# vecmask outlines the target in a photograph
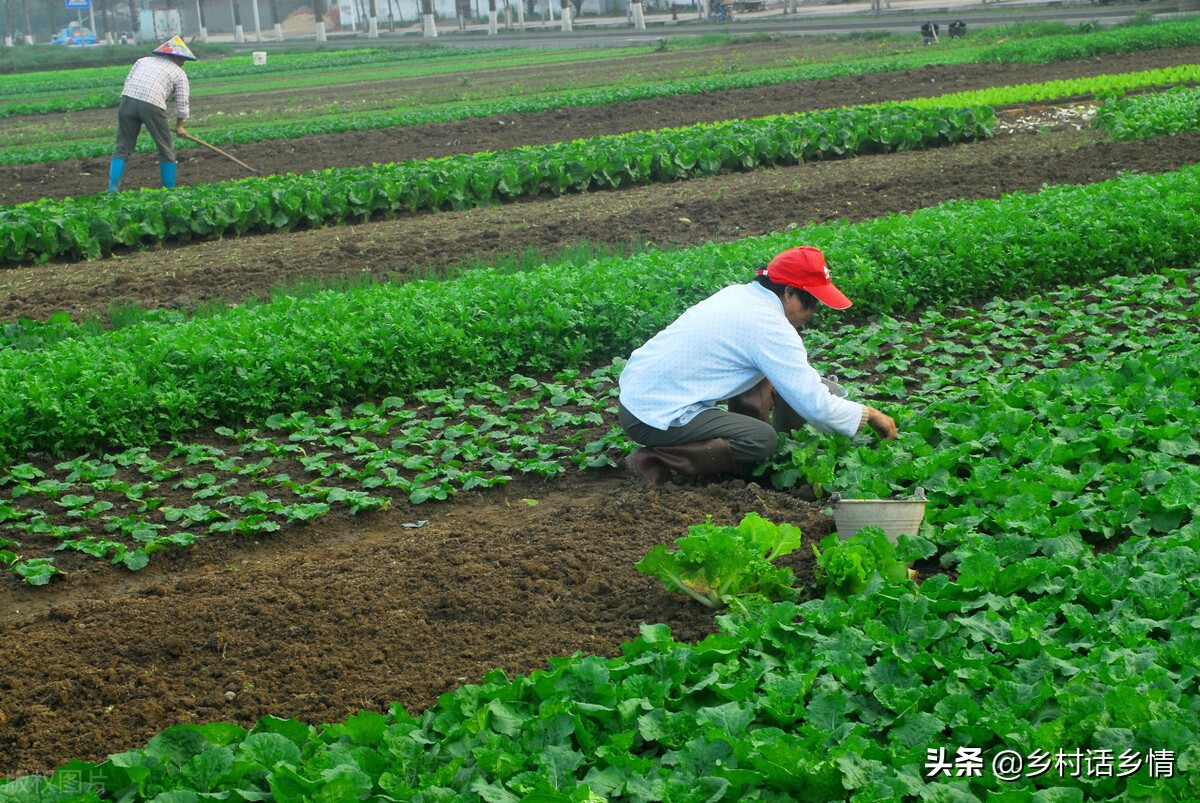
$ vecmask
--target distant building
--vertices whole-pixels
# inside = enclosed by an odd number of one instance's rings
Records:
[[[363,31],[369,14],[369,0],[326,0],[324,16],[328,32]],[[376,0],[376,15],[382,27],[392,22],[410,24],[418,22],[421,14],[421,0]],[[276,0],[281,24],[290,17],[294,24],[284,26],[284,37],[310,35],[312,30],[305,30],[311,23],[312,4],[293,0]],[[231,2],[224,0],[201,0],[207,33],[233,33],[235,25]],[[178,0],[175,4],[183,38],[188,39],[198,34],[200,28],[196,0]],[[582,16],[603,16],[620,15],[626,12],[628,0],[582,0]],[[526,2],[526,13],[559,18],[560,0],[507,0],[516,18],[516,2]],[[168,9],[164,0],[144,0],[143,19],[148,10],[152,13],[146,29],[156,32],[168,24],[160,14]],[[238,2],[238,11],[243,29],[248,37],[254,34],[254,0],[232,0]],[[270,34],[277,20],[273,18],[270,0],[257,0],[259,23],[266,36]],[[458,14],[456,0],[433,0],[434,13],[442,20],[456,20]],[[488,12],[488,0],[465,0],[474,18],[485,18]],[[506,0],[496,0],[497,9],[503,16]],[[655,7],[651,0],[646,8]]]

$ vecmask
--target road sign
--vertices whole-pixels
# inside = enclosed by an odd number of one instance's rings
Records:
[[[80,9],[91,9],[91,0],[65,0],[67,10]]]

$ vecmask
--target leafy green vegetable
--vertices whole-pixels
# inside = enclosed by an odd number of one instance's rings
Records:
[[[1152,136],[1169,135],[1195,130],[1200,114],[1200,90],[1186,87],[1155,95],[1129,97],[1107,102],[1098,109],[1097,124],[1106,131],[1113,140],[1123,141],[1148,138]]]
[[[20,576],[27,584],[35,586],[46,585],[54,575],[62,573],[53,564],[52,558],[32,558],[25,560],[16,560],[11,563],[10,570]]]
[[[96,763],[69,761],[51,778],[30,776],[0,783],[0,803],[32,801],[315,800],[658,801],[1047,801],[1200,800],[1195,658],[1200,609],[1200,529],[1154,538],[1134,537],[1109,554],[1044,558],[1034,562],[996,556],[994,539],[975,544],[980,561],[954,581],[939,573],[916,588],[889,587],[886,593],[754,605],[751,616],[734,611],[716,618],[721,631],[693,644],[677,642],[666,625],[641,625],[641,634],[611,659],[580,653],[550,660],[546,669],[511,677],[499,670],[439,698],[436,705],[416,716],[394,702],[387,713],[365,712],[320,728],[267,715],[248,730],[230,723],[173,725],[146,744]],[[976,748],[986,764],[1001,751],[1054,754],[1072,744],[1089,757],[1158,753],[1162,772],[1064,773],[1002,781],[989,774],[938,775],[927,770],[931,748]],[[1011,569],[1024,575],[1014,587],[1002,575]]]
[[[878,150],[900,150],[990,136],[996,119],[992,108],[924,109],[890,106],[860,107],[710,123],[655,132],[637,132],[568,142],[359,168],[343,168],[297,175],[280,175],[145,193],[101,194],[0,208],[0,262],[44,261],[58,255],[95,258],[121,247],[170,241],[358,221],[404,211],[462,209],[544,193],[582,192],[630,184],[646,184]]]
[[[792,569],[773,566],[772,561],[797,549],[801,543],[800,528],[785,523],[777,525],[750,512],[737,527],[714,525],[710,519],[703,524],[689,528],[689,535],[676,540],[678,551],[669,551],[665,545],[656,545],[636,566],[639,571],[659,578],[668,589],[679,591],[710,607],[735,604],[740,598],[756,595],[772,600],[793,600],[797,597]]]
[[[836,532],[822,539],[819,545],[812,545],[817,559],[817,575],[819,586],[839,597],[845,598],[886,587],[912,588],[908,566],[898,558],[895,545],[889,540],[882,527],[865,527],[844,541]]]
[[[1189,223],[1200,198],[1200,170],[1191,168],[1158,176],[1131,176],[1088,187],[1052,187],[1039,193],[925,209],[904,218],[818,226],[732,243],[598,260],[571,271],[552,265],[509,275],[472,270],[451,281],[386,285],[234,308],[200,320],[140,324],[97,335],[60,341],[33,351],[0,350],[0,458],[11,461],[30,451],[90,450],[163,442],[202,425],[260,421],[275,413],[500,377],[514,371],[550,371],[625,354],[695,301],[740,277],[740,266],[760,261],[802,238],[845,260],[840,280],[863,316],[903,313],[909,305],[942,310],[964,299],[1096,280],[1115,273],[1144,272],[1200,259],[1200,246]],[[980,231],[947,254],[912,248],[911,242],[943,241],[954,231]],[[972,383],[973,362],[961,359],[941,375],[943,385]],[[507,315],[481,317],[469,298],[486,298]],[[428,356],[422,361],[389,360],[397,348]],[[1002,274],[994,269],[997,253],[1011,254]],[[957,355],[939,354],[904,359],[913,367],[916,362]],[[989,356],[994,363],[1018,359],[1010,351]],[[898,393],[905,380],[897,376],[894,383],[875,385]]]

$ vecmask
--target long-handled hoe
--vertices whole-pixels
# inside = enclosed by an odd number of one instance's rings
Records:
[[[181,136],[209,149],[227,158],[250,171],[257,174],[259,171],[243,162],[227,152],[189,133],[183,133]]]

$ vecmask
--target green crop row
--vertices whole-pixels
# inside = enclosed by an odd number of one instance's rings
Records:
[[[1189,64],[1166,68],[1122,74],[1114,74],[993,88],[948,94],[935,98],[910,101],[904,105],[917,106],[937,101],[937,105],[954,107],[983,105],[994,106],[1041,102],[1081,96],[1103,98],[1118,96],[1134,90],[1169,87],[1200,81],[1200,65]],[[1152,105],[1159,95],[1145,95],[1147,104]],[[1193,124],[1192,131],[1199,124]]]
[[[1129,53],[1162,48],[1189,47],[1197,44],[1195,37],[1197,30],[1192,27],[1198,20],[1194,16],[1164,23],[1136,24],[1089,32],[1083,31],[1072,35],[1032,38],[1013,38],[987,47],[979,56],[978,61],[1001,63],[1016,62],[1041,64],[1056,61],[1081,60],[1116,53]]]
[[[1012,802],[1148,799],[1185,802],[1197,797],[1196,629],[1200,612],[1200,524],[1188,507],[1196,492],[1195,439],[1190,440],[1197,332],[1181,326],[1165,338],[1160,317],[1086,363],[1004,379],[987,360],[960,361],[955,370],[974,373],[959,396],[940,403],[909,441],[873,447],[875,473],[907,474],[898,487],[911,486],[914,457],[930,470],[937,499],[923,534],[942,543],[955,577],[935,573],[918,585],[873,579],[863,593],[768,606],[743,601],[750,615],[721,617],[722,634],[692,645],[675,642],[663,626],[650,626],[615,659],[575,656],[551,660],[549,669],[510,679],[499,670],[414,717],[396,703],[387,715],[367,712],[324,727],[264,716],[250,731],[228,724],[176,726],[146,744],[98,763],[68,762],[52,777],[0,782],[0,800],[99,801],[103,793],[132,801],[211,795],[282,800],[357,798],[435,800],[469,794],[487,800],[675,800],[696,787],[715,800],[936,800]],[[993,353],[1003,359],[1016,346],[1003,329],[1025,318],[1060,336],[1058,360],[1135,312],[1110,310],[1109,298],[1130,294],[1183,315],[1196,308],[1193,272],[1102,284],[1094,290],[1096,321],[1086,321],[1089,300],[1068,291],[1069,315],[1043,311],[1040,302],[995,302],[977,319],[952,320],[996,335]],[[1089,547],[1109,513],[1126,513],[1131,503],[1161,507],[1128,521],[1134,536],[1102,556]],[[1138,491],[1118,486],[1098,508],[1068,485],[1080,474],[1088,480],[1111,470],[1140,480]],[[395,410],[364,410],[338,427],[347,441]],[[934,341],[943,337],[941,318],[929,316],[923,336],[867,332],[866,337]],[[314,433],[311,418],[293,416],[280,423],[303,443]],[[1028,763],[1003,780],[992,767],[1004,750]],[[925,537],[900,541],[904,560],[930,555],[931,543]],[[967,454],[966,476],[929,463]],[[78,459],[66,467],[97,482],[97,465]],[[982,417],[989,442],[966,448],[970,434]],[[466,407],[469,400],[450,393],[429,403]],[[1074,433],[1047,436],[1042,427],[1073,427]],[[156,470],[134,449],[130,463]],[[1046,496],[1030,518],[1027,507],[1037,495]],[[917,441],[928,444],[929,455],[913,454]],[[1035,348],[1014,358],[1037,361]],[[1131,410],[1107,422],[1114,407]],[[967,772],[975,753],[981,772]]]
[[[622,800],[987,801],[1013,803],[1196,799],[1199,724],[1192,696],[1200,588],[1170,581],[1200,571],[1200,539],[1194,531],[1154,540],[1136,538],[1111,555],[1055,555],[1029,564],[1028,586],[1011,591],[1021,565],[1000,576],[969,568],[953,581],[939,574],[915,589],[879,588],[846,601],[824,598],[759,608],[755,617],[721,616],[721,632],[693,645],[674,640],[664,625],[650,625],[615,658],[577,655],[549,660],[549,668],[509,679],[500,669],[444,697],[416,717],[395,702],[387,714],[364,711],[324,727],[266,716],[248,730],[230,723],[173,726],[145,745],[94,764],[72,760],[51,779],[30,776],[0,787],[0,801],[99,801],[101,790],[129,801],[200,799],[199,794],[291,801],[350,799],[431,801],[470,799],[559,803]],[[1003,749],[1030,761],[1011,778],[999,778],[991,763]],[[969,771],[974,750],[979,772]]]
[[[898,105],[921,109],[1003,105],[1050,100],[1079,95],[1106,97],[1118,96],[1133,90],[1168,87],[1200,80],[1200,64],[1173,67],[1128,74],[1095,76],[1085,78],[988,89],[913,100]],[[502,105],[487,104],[401,112],[373,112],[365,114],[341,114],[314,120],[268,124],[259,123],[244,129],[228,128],[208,137],[219,143],[253,142],[309,135],[410,125],[501,112],[526,112],[560,105],[547,98],[505,101]],[[0,150],[0,163],[22,163],[108,154],[112,144],[106,139],[53,146],[50,150],[41,146]],[[602,90],[594,102],[610,102],[641,97],[639,89]],[[675,91],[700,91],[694,81]],[[664,84],[654,84],[653,92],[664,92]],[[577,92],[573,98],[575,102],[589,102]],[[1188,130],[1187,120],[1180,120],[1180,130]],[[147,140],[138,147],[144,149],[153,148]],[[180,147],[198,147],[184,141]]]
[[[1200,484],[1193,411],[1200,343],[1186,316],[1196,311],[1195,270],[1100,283],[1090,295],[1066,289],[1055,298],[992,302],[979,314],[930,315],[917,326],[864,327],[856,352],[871,340],[938,343],[948,327],[990,335],[991,358],[1058,365],[1033,378],[973,357],[918,375],[962,385],[913,422],[911,438],[870,447],[870,471],[861,471],[845,450],[839,468],[865,487],[881,478],[890,489],[911,490],[914,471],[927,472],[934,499],[920,538],[901,537],[898,556],[907,561],[933,555],[935,540],[951,573],[927,573],[920,584],[873,575],[863,591],[845,595],[800,588],[802,602],[767,605],[748,597],[718,621],[722,632],[694,644],[677,642],[664,625],[649,625],[615,657],[552,657],[546,669],[510,678],[500,670],[440,698],[434,707],[413,716],[397,701],[387,713],[359,712],[342,722],[318,726],[266,716],[249,729],[229,723],[172,726],[141,747],[95,762],[69,761],[52,776],[0,781],[0,803],[229,799],[330,800],[665,801],[689,800],[936,801],[1011,803],[1154,800],[1182,803],[1200,798],[1200,710],[1196,704],[1200,618],[1200,525],[1193,508]],[[397,410],[370,407],[326,430],[348,442]],[[1117,545],[1101,554],[1091,547],[1111,514],[1124,515],[1140,504]],[[1061,339],[1041,354],[1019,338],[1022,319]],[[276,423],[312,446],[313,420],[300,414]],[[63,467],[93,483],[106,479],[103,465],[81,459]],[[1071,483],[1117,480],[1100,505]],[[1165,307],[1169,314],[1136,319],[1147,327],[1124,330],[1142,304]],[[163,468],[133,449],[123,459],[149,475]],[[1063,365],[1090,338],[1096,339],[1095,359]],[[467,409],[472,399],[448,392],[427,401]],[[1103,341],[1111,328],[1120,329],[1121,343]]]
[[[601,261],[568,273],[551,266],[515,275],[477,270],[451,282],[413,282],[231,309],[225,314],[173,325],[145,324],[27,352],[0,351],[0,453],[7,461],[34,449],[56,453],[115,444],[146,444],[173,438],[201,426],[255,422],[281,409],[304,409],[525,372],[557,370],[626,354],[690,304],[730,282],[745,278],[778,251],[802,241],[824,247],[859,315],[908,312],[918,307],[941,308],[970,299],[1025,295],[1035,289],[1196,263],[1200,254],[1194,211],[1200,203],[1200,167],[1158,176],[1131,176],[1088,187],[1064,186],[992,201],[953,203],[901,216],[855,224],[835,223],[733,243]]]
[[[369,49],[307,53],[271,53],[268,64],[254,65],[248,56],[230,57],[215,61],[202,59],[187,66],[190,82],[202,84],[210,80],[254,76],[319,72],[326,73],[344,68],[355,68],[415,62],[420,63],[462,60],[462,53],[452,48],[422,47],[398,49]],[[130,68],[126,66],[97,67],[0,76],[0,98],[80,92],[89,89],[108,89],[123,82]],[[508,55],[523,59],[531,57],[526,50],[507,49],[488,52],[489,57]]]
[[[315,414],[298,411],[267,416],[263,429],[218,429],[217,434],[231,440],[229,447],[178,443],[153,451],[141,446],[95,457],[86,453],[49,465],[24,462],[0,472],[0,521],[13,539],[0,538],[0,562],[33,586],[48,583],[58,570],[48,551],[73,550],[135,570],[145,567],[153,553],[168,547],[184,547],[210,535],[276,532],[289,522],[314,519],[340,506],[354,513],[386,507],[393,501],[412,504],[447,499],[460,491],[504,485],[516,474],[550,477],[573,465],[583,468],[613,465],[627,441],[604,417],[615,403],[617,367],[610,365],[584,377],[568,370],[545,382],[513,374],[505,386],[482,382],[453,390],[418,390],[409,402],[395,397]]]
[[[839,64],[802,65],[791,69],[770,69],[732,75],[650,83],[599,90],[558,93],[548,96],[393,112],[374,112],[357,115],[337,115],[313,121],[220,128],[208,131],[205,139],[219,145],[328,133],[422,124],[462,118],[539,111],[567,106],[585,106],[649,98],[759,86],[848,75],[909,69],[928,63],[1026,60],[1022,50],[1014,44],[990,47],[975,55],[972,51],[955,51],[939,55],[924,51],[906,56],[891,56]],[[1080,51],[1092,54],[1178,46],[1200,42],[1200,21],[1188,20],[1053,38],[1041,45],[1039,61],[1051,61]],[[61,144],[0,148],[0,163],[18,164],[107,155],[111,150],[111,141],[106,138]],[[1033,95],[1000,102],[1021,102],[1052,97],[1043,90],[1034,90]]]
[[[360,78],[363,64],[372,64],[371,80],[420,78],[429,75],[445,75],[518,66],[523,67],[543,65],[556,66],[581,60],[621,57],[610,52],[576,51],[488,51],[487,56],[471,59],[449,58],[455,51],[431,51],[441,57],[377,58],[332,58],[324,68],[309,55],[299,70],[289,69],[290,60],[286,55],[271,62],[272,67],[252,65],[246,58],[217,62],[215,71],[189,67],[193,99],[203,104],[207,99],[223,95],[283,90],[351,83]],[[19,115],[33,115],[92,109],[114,108],[118,105],[124,74],[106,76],[105,90],[88,93],[59,90],[57,96],[46,97],[44,92],[31,92],[10,102],[0,102],[0,118]],[[384,100],[385,105],[393,105],[395,100]]]
[[[765,70],[757,73],[663,82],[586,91],[578,90],[546,97],[517,98],[498,101],[452,104],[430,109],[376,111],[359,114],[335,114],[316,119],[211,128],[205,132],[205,140],[218,145],[266,141],[304,136],[419,125],[475,117],[536,112],[559,108],[600,105],[661,97],[781,83],[783,77],[780,70]],[[111,137],[101,139],[81,140],[60,144],[0,148],[0,164],[25,164],[106,155],[111,152]],[[837,65],[804,68],[803,78],[850,74],[863,71]],[[873,64],[871,71],[888,72],[905,66],[890,61]],[[190,143],[182,143],[181,147],[196,147]],[[141,143],[138,149],[145,149],[147,144]]]
[[[0,520],[20,541],[0,542],[0,561],[30,584],[49,583],[57,570],[49,549],[74,550],[137,570],[157,551],[225,532],[273,532],[301,516],[312,518],[340,505],[355,510],[449,498],[461,490],[502,485],[516,474],[556,475],[568,470],[616,466],[631,444],[613,423],[622,359],[586,374],[564,370],[546,382],[520,376],[415,392],[410,400],[392,398],[314,413],[295,411],[267,416],[263,428],[217,430],[230,446],[171,444],[157,458],[143,446],[95,457],[85,453],[49,466],[25,463],[0,472]],[[1200,311],[1196,271],[1168,271],[1107,279],[1088,289],[1111,300],[1100,306],[1081,288],[1063,288],[1027,299],[995,301],[979,312],[966,307],[926,313],[914,322],[877,315],[872,323],[808,331],[805,339],[824,372],[837,374],[855,398],[868,400],[895,415],[903,434],[897,449],[912,454],[912,434],[927,429],[926,409],[954,410],[953,395],[975,385],[982,370],[992,383],[1020,384],[1086,356],[1088,365],[1110,365],[1132,352],[1149,361],[1172,360],[1195,351],[1194,323]],[[801,442],[787,442],[764,471],[778,488],[807,483],[817,491],[857,492],[865,483],[854,478],[864,463],[879,466],[873,447],[845,460],[852,443],[808,434]],[[1197,453],[1196,438],[1186,431],[1165,432],[1161,425],[1155,428],[1156,452],[1188,456]],[[962,453],[951,448],[939,456],[958,472]],[[191,495],[168,505],[167,498],[182,489]],[[930,458],[918,457],[914,464],[929,470]],[[1140,504],[1124,510],[1137,516]],[[961,405],[978,419],[973,405]]]
[[[824,359],[825,368],[854,392],[867,392],[882,403],[922,406],[941,401],[971,382],[982,365],[991,377],[1007,381],[1032,378],[1043,371],[1065,367],[1077,361],[1109,362],[1123,353],[1154,353],[1162,348],[1171,349],[1176,338],[1192,329],[1200,311],[1196,268],[1177,272],[1166,268],[1160,272],[1108,278],[1097,284],[1069,287],[1023,299],[999,298],[973,310],[924,311],[914,324],[888,316],[875,317],[870,326],[848,323],[805,333],[805,338]]]
[[[995,118],[991,110],[912,110],[890,106],[882,109],[854,109],[719,123],[658,132],[643,132],[493,153],[469,154],[424,161],[278,177],[259,178],[166,191],[101,195],[0,208],[0,262],[41,261],[58,256],[97,258],[119,247],[347,222],[409,211],[460,209],[548,193],[557,194],[673,180],[869,152],[885,152],[989,136]]]
[[[1136,96],[1106,103],[1098,110],[1096,122],[1113,140],[1124,141],[1197,130],[1200,125],[1200,90],[1193,88],[1179,88],[1156,96]]]
[[[926,50],[912,56],[912,62],[894,61],[893,69],[947,61],[1024,62],[1042,63],[1092,57],[1109,53],[1121,53],[1200,44],[1200,26],[1195,19],[1185,18],[1170,21],[1041,37],[960,50],[951,53]],[[301,73],[402,63],[477,62],[477,56],[464,59],[460,50],[435,46],[396,49],[372,48],[314,53],[272,53],[266,65],[252,65],[244,56],[199,61],[187,67],[193,82],[202,83],[212,79]],[[128,71],[128,66],[84,68],[0,76],[0,98],[74,92],[91,89],[106,89],[121,82]],[[515,66],[552,61],[614,58],[614,52],[557,54],[511,48],[488,51],[488,58],[508,57]],[[782,80],[804,80],[800,78],[789,77]]]
[[[1200,376],[1188,367],[1200,361],[1200,332],[1184,318],[1182,324],[1124,339],[1136,348],[1111,348],[1100,365],[1087,360],[1012,375],[992,369],[992,360],[968,360],[962,369],[929,371],[945,388],[929,397],[908,399],[896,410],[901,432],[896,442],[882,448],[848,439],[806,435],[802,443],[781,451],[763,471],[781,488],[801,481],[855,498],[909,497],[920,485],[930,500],[926,519],[942,546],[954,550],[971,534],[992,540],[1000,550],[1079,552],[1086,543],[1200,527],[1195,501],[1200,497],[1200,444],[1194,432],[1195,400],[1200,390]],[[1055,360],[1069,361],[1068,343],[1044,352]],[[1086,330],[1065,325],[1063,329],[1085,337]],[[1191,321],[1200,307],[1192,303]]]

